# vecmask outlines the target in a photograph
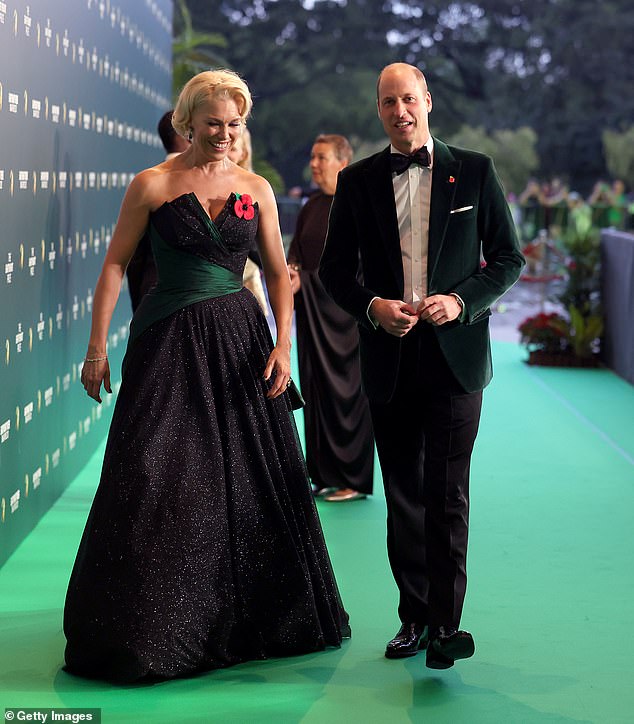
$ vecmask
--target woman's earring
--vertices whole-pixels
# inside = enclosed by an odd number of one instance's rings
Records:
[[[190,143],[193,139],[193,132],[190,128],[188,135],[188,139]]]

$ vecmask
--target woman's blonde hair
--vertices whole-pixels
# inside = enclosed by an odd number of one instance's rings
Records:
[[[252,107],[252,98],[246,82],[235,72],[225,69],[218,69],[202,72],[191,78],[182,89],[176,104],[172,119],[172,124],[175,130],[182,136],[187,137],[191,127],[192,116],[199,106],[213,98],[221,98],[230,99],[235,102],[242,121],[246,121]]]

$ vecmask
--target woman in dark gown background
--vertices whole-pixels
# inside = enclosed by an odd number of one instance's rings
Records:
[[[344,502],[363,498],[372,493],[373,480],[374,442],[369,406],[361,387],[358,332],[355,320],[334,303],[323,288],[317,273],[327,231],[328,219],[338,173],[352,160],[352,149],[346,138],[335,134],[323,134],[317,137],[312,148],[310,166],[314,181],[320,188],[308,200],[299,213],[295,233],[288,252],[288,262],[295,299],[298,356],[301,390],[306,403],[304,410],[307,467],[316,495],[329,502]]]
[[[349,630],[318,520],[286,390],[290,375],[290,337],[292,298],[273,194],[266,180],[239,168],[226,155],[242,131],[252,103],[247,86],[231,71],[209,71],[192,78],[182,91],[174,113],[174,128],[191,139],[191,147],[181,155],[136,175],[127,192],[96,289],[91,335],[81,380],[89,396],[101,402],[101,384],[110,393],[110,374],[106,350],[108,328],[127,264],[141,236],[149,235],[159,272],[159,283],[145,296],[133,318],[122,382],[111,425],[100,481],[69,583],[64,616],[66,670],[77,675],[123,681],[175,677],[255,659],[304,653],[339,645]],[[277,329],[275,346],[259,303],[241,284],[246,255],[254,239],[258,241]]]

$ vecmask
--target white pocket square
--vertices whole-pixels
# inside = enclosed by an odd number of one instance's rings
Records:
[[[451,210],[450,213],[451,214],[459,213],[463,212],[468,211],[474,208],[474,206],[472,205],[468,205],[470,206],[467,206]]]

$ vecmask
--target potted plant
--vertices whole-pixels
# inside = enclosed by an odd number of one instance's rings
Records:
[[[568,320],[557,312],[547,313],[541,312],[526,319],[519,325],[520,339],[521,343],[526,346],[529,353],[528,364],[557,364],[562,355],[568,352],[569,345],[567,332],[568,328]]]
[[[561,240],[561,246],[566,258],[564,272],[566,282],[564,289],[554,298],[567,313],[538,314],[523,321],[518,328],[521,335],[521,342],[529,349],[529,364],[573,366],[598,366],[598,355],[603,327],[600,299],[600,231],[589,224],[585,217],[572,215],[570,224]]]

